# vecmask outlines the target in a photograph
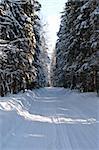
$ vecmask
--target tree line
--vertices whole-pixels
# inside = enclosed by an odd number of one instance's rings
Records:
[[[0,95],[3,96],[7,94],[8,93],[17,93],[22,90],[25,91],[25,89],[31,89],[33,88],[47,86],[48,82],[47,73],[48,75],[47,63],[49,59],[48,57],[47,50],[48,48],[45,40],[45,36],[43,31],[43,27],[39,16],[41,7],[41,5],[38,1],[34,0],[4,0],[0,1]]]
[[[56,45],[55,50],[53,54],[51,65],[51,83],[53,86],[57,86],[74,89],[78,89],[82,92],[97,91],[99,94],[99,1],[95,0],[68,0],[65,4],[64,10],[61,14],[61,20],[59,32],[57,33],[58,39]]]

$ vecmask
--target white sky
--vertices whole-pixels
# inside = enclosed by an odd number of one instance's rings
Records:
[[[65,4],[67,0],[38,0],[41,4],[42,6],[41,11],[42,17],[44,22],[48,24],[48,30],[47,28],[48,34],[47,32],[48,36],[49,39],[47,39],[49,42],[49,46],[51,52],[55,46],[56,41],[57,37],[57,35],[56,35],[59,29],[60,20],[60,16],[61,16],[60,12],[62,12]]]
[[[65,4],[67,0],[37,0],[41,3],[42,7],[41,12],[44,19],[48,24],[48,35],[49,39],[50,51],[51,49],[51,52],[54,47],[56,42],[57,36],[58,35],[56,35],[59,29],[60,20],[60,16],[61,16],[60,12],[62,12]]]

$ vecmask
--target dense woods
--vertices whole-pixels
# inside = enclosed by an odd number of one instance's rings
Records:
[[[52,60],[51,69],[51,81],[53,86],[57,86],[74,89],[78,89],[83,92],[93,91],[97,91],[99,94],[99,1],[95,0],[79,0],[81,1],[75,0],[68,0],[68,1],[65,5],[64,11],[62,12],[61,17],[61,21],[60,28],[58,34],[58,38]]]
[[[48,48],[46,41],[45,34],[42,23],[41,24],[40,13],[41,5],[38,1],[34,0],[2,0],[0,3],[0,95],[3,96],[9,93],[17,93],[22,90],[43,87],[49,85],[48,65],[49,59],[47,52]],[[55,49],[53,53],[51,65],[51,82],[51,86],[62,87],[74,89],[78,89],[82,92],[97,91],[99,94],[99,4],[98,0],[69,0],[65,4],[64,10],[61,13],[61,21],[59,31],[57,34],[58,38]]]
[[[45,42],[45,37],[43,33],[43,28],[40,19],[39,14],[41,6],[38,1],[32,0],[2,0],[0,3],[0,95],[3,96],[8,93],[16,93],[22,90],[25,91],[25,89],[31,89],[36,87],[40,87],[47,86],[48,82],[47,76],[48,72],[47,65],[48,58],[47,51],[47,46]]]

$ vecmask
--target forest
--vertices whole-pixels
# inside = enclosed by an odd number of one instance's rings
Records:
[[[48,49],[45,39],[44,31],[43,30],[43,26],[39,17],[39,13],[41,6],[41,5],[38,1],[30,0],[14,0],[16,1],[10,0],[2,0],[0,4],[0,95],[3,96],[7,94],[8,93],[17,93],[22,90],[25,91],[25,89],[30,89],[47,86],[48,82],[47,75],[48,74],[47,63],[49,60],[47,53],[47,49]]]
[[[99,0],[0,0],[0,150],[99,150]],[[54,48],[49,45],[54,43],[49,43],[50,38],[54,39],[54,32],[57,37]],[[47,26],[47,20],[48,18],[51,26]],[[56,32],[57,24],[58,26],[57,34]],[[47,36],[49,31],[51,36]],[[60,17],[58,23],[58,15]],[[45,16],[43,16],[43,11]]]
[[[99,94],[99,1],[95,0],[79,0],[81,1],[75,0],[68,0],[68,1],[65,5],[63,12],[61,14],[61,20],[59,32],[57,33],[58,39],[56,45],[55,50],[53,53],[52,60],[51,77],[52,85],[58,87],[56,86],[80,90],[82,92],[88,92],[97,91]]]
[[[23,92],[27,89],[37,88],[50,86],[49,83],[49,73],[48,69],[49,61],[48,52],[48,48],[46,40],[45,33],[43,29],[43,24],[40,18],[40,13],[41,5],[38,1],[32,0],[2,0],[0,3],[0,95],[3,96],[9,93],[17,93],[22,90]],[[61,13],[61,19],[59,31],[57,34],[58,38],[56,44],[55,49],[53,52],[50,68],[50,80],[51,86],[57,87],[61,87],[73,89],[77,89],[82,92],[95,92],[99,93],[99,4],[98,0],[68,0],[65,4],[64,10]]]

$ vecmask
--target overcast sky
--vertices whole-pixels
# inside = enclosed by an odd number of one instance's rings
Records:
[[[59,29],[60,19],[60,14],[61,16],[60,12],[62,12],[64,7],[64,5],[67,0],[37,0],[41,3],[42,7],[41,12],[45,21],[48,23],[48,36],[49,34],[51,48],[52,48],[56,45],[55,44],[57,38],[56,33],[57,33]]]

